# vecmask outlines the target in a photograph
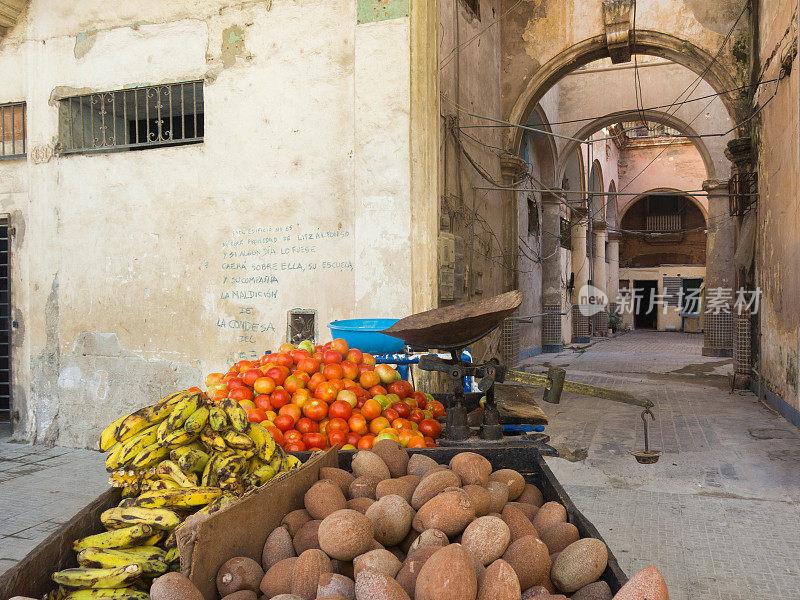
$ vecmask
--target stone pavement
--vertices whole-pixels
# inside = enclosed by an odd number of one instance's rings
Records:
[[[551,420],[548,429],[553,444],[569,459],[547,459],[549,464],[579,508],[598,527],[628,575],[652,563],[657,566],[667,578],[671,600],[750,600],[758,597],[800,600],[800,431],[767,408],[750,392],[729,393],[730,361],[701,356],[702,336],[670,332],[633,332],[612,339],[599,341],[584,349],[553,355],[540,355],[525,363],[526,370],[541,372],[549,365],[565,366],[569,379],[622,389],[654,401],[657,420],[651,426],[650,446],[665,452],[656,465],[638,465],[628,451],[643,447],[643,429],[639,408],[565,393],[560,405],[542,405]]]
[[[0,573],[12,566],[98,495],[108,487],[108,476],[104,468],[104,457],[98,452],[22,444],[9,442],[10,431],[0,430]]]

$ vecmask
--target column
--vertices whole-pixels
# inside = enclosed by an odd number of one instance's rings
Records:
[[[557,353],[563,350],[561,320],[562,302],[562,272],[561,249],[561,204],[558,198],[551,194],[543,194],[542,199],[542,235],[541,239],[542,265],[542,304],[544,315],[542,322],[542,352],[547,353]]]
[[[607,226],[605,222],[599,221],[593,221],[593,285],[607,295],[607,270],[605,245],[607,237]],[[596,335],[604,336],[607,335],[608,323],[608,314],[605,310],[594,315],[594,331]]]
[[[586,208],[572,208],[571,226],[572,232],[572,272],[574,276],[574,284],[572,300],[572,304],[578,304],[578,295],[582,288],[588,284],[589,278],[589,260],[587,254],[586,238],[587,234],[587,218],[588,212]],[[589,318],[580,313],[576,305],[572,311],[573,333],[573,343],[587,343],[591,342],[590,333]]]
[[[703,183],[703,188],[708,195],[708,222],[704,317],[704,346],[701,354],[708,356],[732,356],[733,340],[733,320],[732,309],[735,278],[734,255],[734,224],[729,212],[728,182],[720,180],[708,180]]]
[[[617,304],[617,300],[619,293],[619,248],[620,234],[615,232],[608,232],[608,272],[607,293],[609,297],[609,312],[616,312]]]

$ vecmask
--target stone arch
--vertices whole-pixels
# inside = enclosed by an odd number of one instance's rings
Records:
[[[555,138],[551,135],[532,132],[528,132],[533,154],[536,158],[543,184],[547,187],[560,187],[560,181],[557,177],[558,173],[558,152]],[[552,133],[552,128],[544,110],[538,103],[528,120],[529,126]],[[535,120],[532,124],[531,119],[535,114]]]
[[[610,56],[605,34],[601,34],[583,40],[562,51],[544,64],[533,74],[525,89],[512,107],[508,121],[515,124],[524,124],[535,107],[547,91],[568,73],[584,65]],[[681,65],[702,76],[717,93],[735,89],[739,87],[726,69],[707,52],[688,41],[659,31],[637,29],[635,39],[631,45],[632,53],[661,57]],[[720,97],[734,123],[742,122],[744,111],[742,103],[735,100],[732,94],[725,94]],[[519,148],[522,129],[512,128],[509,132],[507,142],[510,148]]]
[[[615,181],[613,180],[609,183],[608,191],[609,195],[608,195],[606,207],[606,220],[610,226],[615,227],[617,224],[616,213],[617,201],[617,197],[615,194],[617,190]]]
[[[610,114],[589,123],[582,127],[574,137],[581,140],[587,139],[593,134],[603,128],[618,122],[628,120],[632,117],[638,118],[642,113],[648,121],[656,122],[673,128],[688,136],[697,136],[698,132],[682,120],[674,116],[658,110],[646,110],[642,111],[622,111]],[[706,179],[717,179],[717,170],[714,160],[703,138],[697,137],[691,137],[692,142],[701,156],[706,169]],[[568,156],[572,149],[580,146],[579,142],[570,140],[563,149],[562,156]],[[560,174],[566,166],[559,164],[558,171]]]
[[[668,192],[685,197],[691,201],[700,211],[707,225],[708,223],[708,208],[698,201],[697,197],[688,195],[682,190],[674,188],[654,188],[644,193],[638,195],[627,201],[620,207],[617,223],[621,224],[627,212],[638,202],[655,192]]]
[[[595,159],[592,164],[587,185],[587,191],[589,195],[589,210],[593,219],[601,220],[605,220],[605,199],[602,167],[599,160]]]
[[[562,152],[561,156],[564,157],[564,168],[560,170],[557,181],[560,188],[567,189],[567,179],[569,192],[586,192],[586,180],[585,168],[583,160],[583,155],[580,148],[574,148],[568,155]],[[582,195],[571,193],[567,195],[568,200],[577,202],[582,199]]]

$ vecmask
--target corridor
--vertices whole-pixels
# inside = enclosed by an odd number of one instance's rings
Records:
[[[628,451],[643,447],[642,424],[638,408],[566,393],[560,405],[542,405],[550,419],[551,442],[565,457],[547,461],[578,506],[606,538],[627,574],[656,563],[668,582],[671,599],[749,600],[756,597],[800,599],[800,431],[758,402],[755,393],[729,391],[730,360],[702,357],[702,336],[669,332],[633,332],[595,343],[584,350],[536,357],[526,363],[526,370],[539,371],[551,364],[565,367],[569,379],[625,390],[654,401],[656,420],[650,429],[651,447],[664,451],[657,465],[639,465]]]

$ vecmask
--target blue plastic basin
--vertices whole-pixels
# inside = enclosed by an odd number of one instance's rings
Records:
[[[404,341],[378,332],[389,328],[400,319],[350,319],[331,322],[328,326],[334,338],[343,338],[351,348],[356,348],[371,354],[385,354],[402,352],[404,348]]]

